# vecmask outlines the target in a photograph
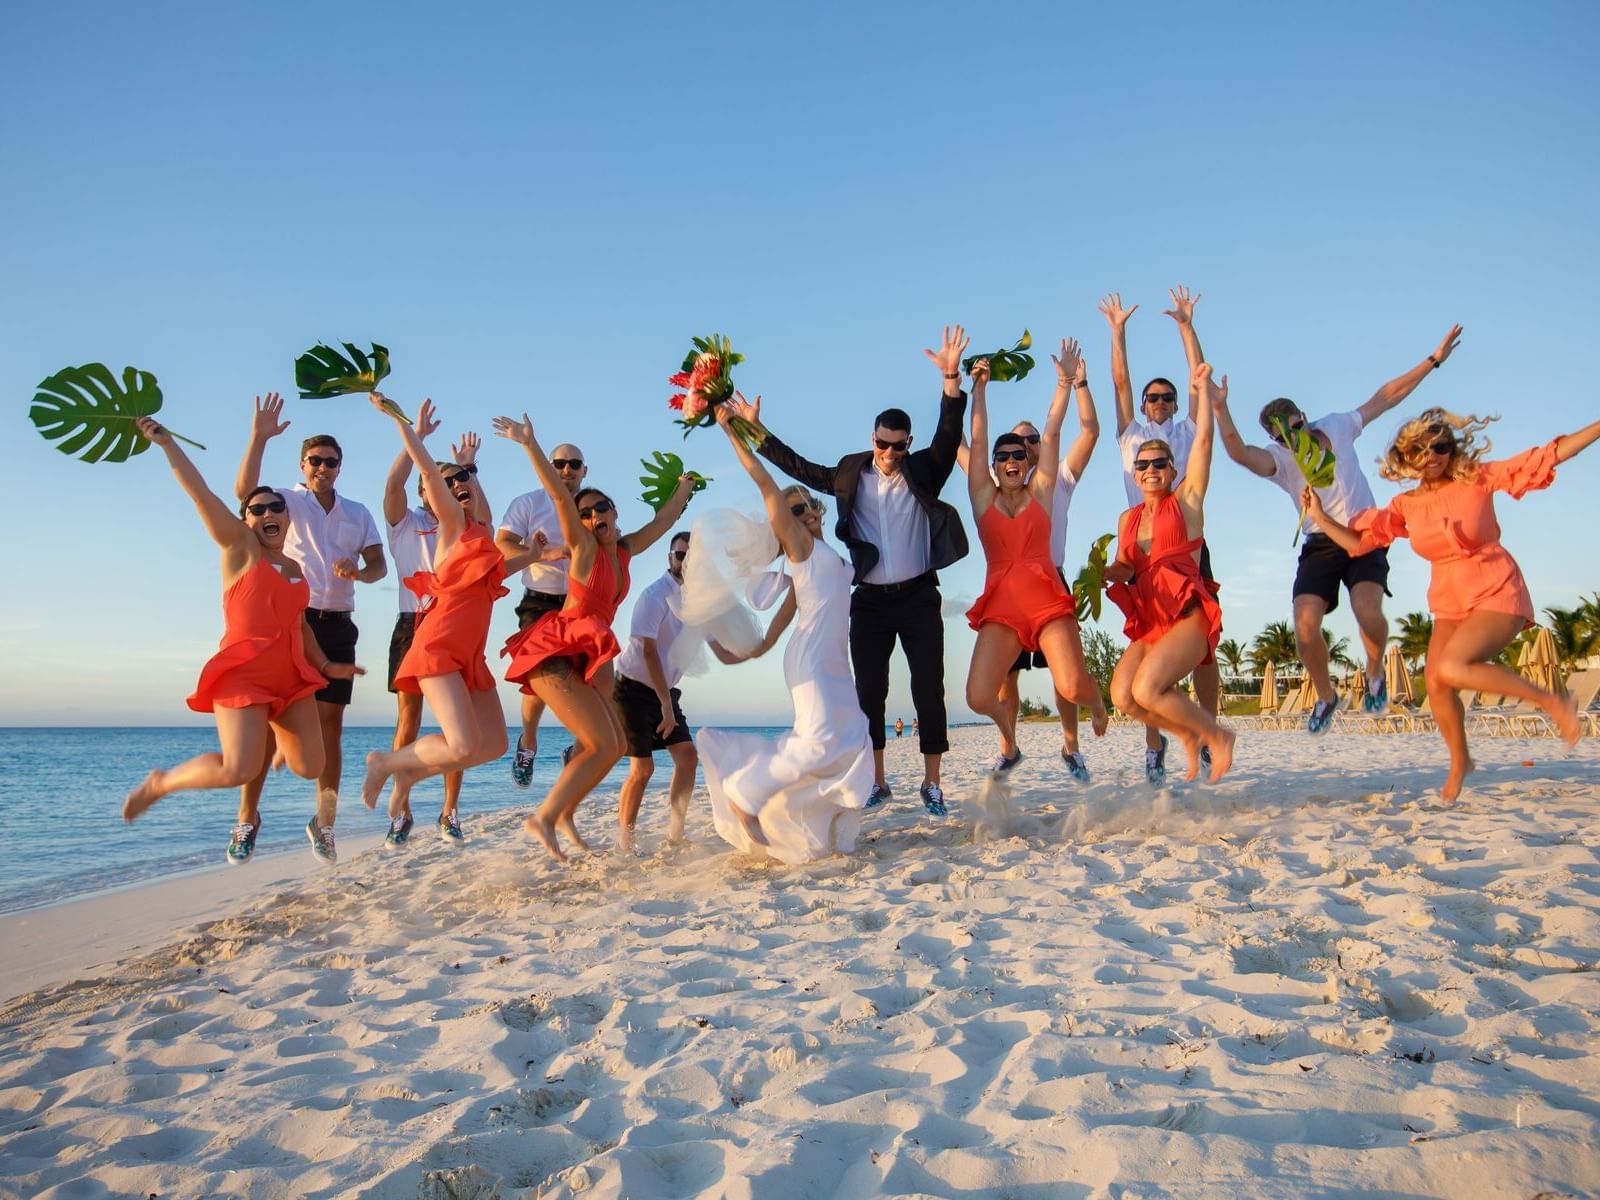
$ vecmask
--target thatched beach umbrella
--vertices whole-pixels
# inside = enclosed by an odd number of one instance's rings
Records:
[[[1345,696],[1347,707],[1353,710],[1360,709],[1362,698],[1367,688],[1367,678],[1363,667],[1358,666],[1348,680]]]
[[[1565,693],[1553,636],[1548,628],[1539,625],[1534,636],[1524,648],[1519,658],[1518,666],[1521,674],[1542,689],[1560,694]]]
[[[1385,658],[1385,674],[1390,704],[1415,703],[1415,688],[1401,652],[1400,646],[1396,643],[1390,645]]]
[[[1275,664],[1270,661],[1265,664],[1262,682],[1259,705],[1261,713],[1269,713],[1277,711],[1279,701],[1275,670]]]
[[[1285,703],[1280,709],[1280,712],[1291,713],[1309,712],[1315,704],[1317,698],[1313,682],[1307,674],[1302,680],[1298,689]]]

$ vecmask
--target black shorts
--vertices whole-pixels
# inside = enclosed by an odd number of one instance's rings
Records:
[[[625,730],[628,758],[649,758],[655,750],[663,750],[672,745],[693,742],[680,704],[681,694],[678,688],[670,689],[673,713],[677,723],[671,732],[663,739],[656,729],[663,716],[659,698],[652,687],[618,674],[614,681],[613,699]]]
[[[1207,581],[1216,582],[1211,560],[1208,544],[1202,539],[1201,543],[1199,563],[1200,576]]]
[[[356,662],[356,648],[359,632],[351,613],[346,611],[330,611],[307,608],[305,612],[306,620],[323,654],[332,662],[352,664]],[[314,694],[317,701],[347,706],[351,703],[353,691],[353,679],[335,679],[329,681],[328,685]]]
[[[1293,587],[1293,599],[1303,595],[1313,595],[1323,600],[1329,613],[1338,608],[1340,583],[1348,588],[1363,582],[1377,583],[1387,595],[1391,595],[1387,588],[1389,566],[1386,547],[1354,558],[1324,534],[1314,533],[1307,536],[1301,552]]]
[[[387,683],[389,692],[396,693],[395,680],[399,664],[410,648],[415,635],[417,616],[416,612],[408,613],[403,612],[398,614],[392,635],[389,650]]]
[[[1014,674],[1023,670],[1034,668],[1045,669],[1048,665],[1042,650],[1030,651],[1023,650],[1010,668],[1008,674]],[[1057,573],[1070,595],[1073,591],[1071,583],[1066,580],[1063,569],[1058,566]]]
[[[564,606],[566,598],[565,594],[553,594],[537,592],[526,588],[523,597],[514,610],[517,616],[519,629],[526,628],[540,617],[548,613],[561,610]]]

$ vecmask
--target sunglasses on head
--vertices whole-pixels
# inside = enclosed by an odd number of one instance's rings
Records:
[[[1177,399],[1176,392],[1162,392],[1158,393],[1147,393],[1144,398],[1146,403],[1170,403],[1175,404]]]
[[[577,509],[578,517],[585,520],[597,515],[601,516],[613,512],[615,507],[610,500],[603,499],[590,506]]]
[[[248,504],[246,510],[250,515],[258,517],[263,516],[269,513],[278,514],[286,511],[286,503],[281,500]]]
[[[584,461],[580,458],[556,458],[551,460],[555,469],[559,470],[578,470],[583,467]]]
[[[910,435],[901,440],[893,441],[874,436],[874,442],[878,450],[902,453],[906,452],[911,441]]]
[[[998,463],[1013,461],[1027,461],[1027,450],[1020,448],[1016,449],[1004,449],[996,450],[993,455],[993,460]]]
[[[307,454],[304,461],[314,468],[338,468],[341,463],[341,459],[334,457],[325,457],[314,454]]]
[[[1167,468],[1171,461],[1170,457],[1163,456],[1147,459],[1136,459],[1133,464],[1133,469],[1136,473],[1148,470],[1162,470]]]

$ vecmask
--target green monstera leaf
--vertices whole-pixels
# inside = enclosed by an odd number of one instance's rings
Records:
[[[1285,417],[1274,417],[1274,424],[1281,440],[1289,450],[1304,479],[1312,488],[1324,488],[1333,484],[1336,471],[1336,458],[1332,451],[1321,446],[1304,425],[1292,432]],[[1305,516],[1302,511],[1296,529],[1293,543],[1297,544],[1305,522]]]
[[[990,378],[992,382],[1001,382],[1021,380],[1035,367],[1035,360],[1031,354],[1026,353],[1032,346],[1031,332],[1025,329],[1023,335],[1013,347],[986,354],[973,354],[962,361],[963,368],[969,375],[974,364],[982,358],[988,358],[990,365]]]
[[[90,363],[63,369],[40,382],[29,415],[36,428],[63,453],[90,462],[123,462],[149,448],[150,443],[134,424],[139,417],[152,416],[161,410],[163,397],[154,375],[131,366],[124,368],[120,382],[103,363]],[[202,450],[203,446],[174,432],[172,436]]]
[[[390,373],[389,353],[386,347],[373,343],[370,355],[351,343],[341,343],[349,353],[348,358],[332,346],[320,343],[295,360],[295,375],[301,398],[314,399],[374,391],[378,383]]]
[[[658,513],[677,489],[679,477],[686,473],[695,480],[693,492],[703,491],[710,480],[696,472],[685,472],[683,461],[677,454],[659,451],[653,451],[653,459],[641,459],[640,463],[645,470],[639,481],[646,486],[641,498]]]
[[[1072,584],[1079,622],[1087,616],[1097,621],[1101,615],[1106,572],[1108,564],[1107,549],[1115,537],[1115,533],[1108,533],[1095,540],[1091,547],[1086,565],[1080,571]]]

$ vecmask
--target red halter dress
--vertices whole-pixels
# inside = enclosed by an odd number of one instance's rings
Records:
[[[1207,652],[1201,663],[1211,663],[1222,627],[1222,612],[1216,597],[1220,585],[1202,577],[1194,554],[1201,548],[1202,538],[1189,539],[1185,518],[1178,500],[1169,493],[1154,513],[1150,550],[1144,551],[1137,543],[1143,503],[1126,510],[1119,522],[1117,561],[1132,565],[1135,574],[1131,582],[1110,584],[1106,593],[1125,614],[1125,635],[1132,641],[1153,643],[1191,613],[1200,612],[1207,627]]]
[[[395,690],[417,694],[421,678],[461,673],[470,691],[491,691],[498,685],[484,658],[493,602],[509,592],[502,582],[505,575],[504,560],[482,523],[470,522],[438,572],[420,572],[402,581],[420,600],[414,641],[396,669]]]
[[[217,653],[204,665],[194,693],[187,698],[187,706],[196,712],[213,712],[217,708],[244,708],[265,703],[269,719],[277,719],[292,703],[325,687],[327,682],[306,660],[303,649],[303,614],[309,600],[309,587],[304,578],[288,581],[264,555],[222,594],[225,629]]]
[[[1065,587],[1050,557],[1050,518],[1036,499],[1031,498],[1017,514],[1008,517],[994,501],[977,522],[979,537],[985,551],[987,572],[984,591],[966,615],[970,626],[976,630],[986,623],[1001,623],[1013,629],[1026,651],[1039,649],[1039,632],[1053,620],[1076,616],[1074,597]]]
[[[524,693],[533,693],[527,679],[542,663],[553,658],[571,658],[587,682],[591,682],[601,667],[619,654],[620,648],[611,627],[615,615],[629,588],[629,551],[619,543],[614,558],[599,548],[587,583],[569,575],[569,589],[563,609],[548,613],[509,639],[500,654],[511,659],[505,679],[518,684]]]

